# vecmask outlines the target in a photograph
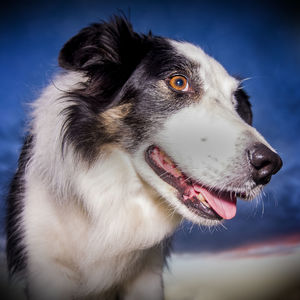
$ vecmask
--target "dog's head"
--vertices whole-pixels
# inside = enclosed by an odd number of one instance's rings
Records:
[[[176,41],[151,35],[141,35],[134,32],[126,19],[116,17],[108,23],[94,24],[84,29],[67,43],[60,52],[59,63],[63,68],[73,71],[81,72],[86,78],[81,87],[69,93],[74,99],[73,104],[66,110],[67,118],[64,136],[85,159],[92,163],[104,144],[114,144],[124,149],[130,154],[137,173],[157,191],[176,211],[193,222],[205,224],[215,224],[220,220],[234,217],[236,210],[236,197],[250,199],[256,196],[262,188],[281,167],[281,159],[261,135],[251,126],[252,120],[251,106],[239,80],[229,75],[220,64],[197,47],[189,43]]]

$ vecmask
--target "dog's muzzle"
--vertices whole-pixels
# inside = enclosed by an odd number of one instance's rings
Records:
[[[268,183],[271,179],[272,175],[276,174],[281,168],[283,163],[279,155],[271,150],[265,145],[261,143],[257,143],[249,147],[247,151],[249,160],[251,165],[251,172],[252,178],[257,185],[264,185]]]

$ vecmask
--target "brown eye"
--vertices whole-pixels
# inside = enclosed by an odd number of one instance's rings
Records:
[[[188,81],[187,80],[184,76],[180,75],[175,75],[168,82],[171,88],[177,91],[181,91],[183,92],[188,91],[189,87]]]

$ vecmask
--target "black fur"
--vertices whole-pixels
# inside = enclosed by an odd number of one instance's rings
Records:
[[[126,19],[115,17],[108,23],[93,24],[82,30],[78,34],[65,44],[60,53],[59,58],[60,66],[69,70],[81,72],[87,76],[87,82],[82,83],[80,88],[70,92],[66,92],[65,96],[71,103],[64,112],[66,119],[63,130],[63,148],[70,142],[74,146],[77,152],[86,160],[93,161],[98,154],[100,145],[113,142],[122,138],[118,135],[107,135],[99,119],[99,114],[107,109],[121,104],[133,102],[134,109],[128,115],[124,121],[124,126],[134,124],[134,141],[141,141],[146,135],[145,128],[150,129],[149,124],[145,124],[145,114],[150,114],[158,116],[171,109],[182,107],[184,102],[180,99],[172,107],[168,104],[154,103],[150,100],[154,97],[149,90],[157,80],[164,78],[173,71],[181,69],[187,69],[187,61],[177,56],[174,50],[165,38],[153,36],[150,32],[147,36],[135,33]],[[179,98],[184,98],[184,95],[178,95]],[[127,149],[133,145],[125,145]]]
[[[101,144],[113,141],[115,137],[111,136],[104,136],[103,131],[99,122],[99,113],[117,104],[118,100],[116,96],[149,49],[149,41],[151,38],[151,33],[147,36],[138,34],[132,31],[132,27],[125,18],[115,17],[108,23],[104,23],[94,24],[80,31],[77,35],[67,42],[60,52],[59,59],[60,66],[67,69],[82,72],[87,75],[88,81],[82,84],[81,88],[65,94],[67,98],[72,100],[72,104],[64,112],[67,116],[64,128],[64,145],[69,142],[73,144],[78,152],[83,154],[84,159],[93,160],[97,154],[95,151]]]
[[[6,248],[7,260],[8,264],[9,274],[11,276],[15,273],[21,272],[25,269],[26,265],[26,254],[25,249],[22,242],[23,234],[20,224],[20,214],[22,213],[24,206],[23,196],[25,191],[24,186],[24,175],[28,161],[29,160],[32,147],[33,140],[33,136],[27,136],[24,143],[18,162],[18,168],[16,173],[11,183],[7,201],[6,228],[7,241]]]
[[[249,100],[249,96],[247,94],[243,89],[239,88],[235,93],[235,97],[238,103],[237,110],[238,113],[244,121],[250,125],[252,125],[253,116],[251,108],[251,104]]]
[[[59,65],[64,68],[70,70],[83,72],[88,76],[89,80],[83,87],[77,95],[84,97],[93,98],[100,102],[97,107],[104,107],[110,104],[112,99],[123,85],[149,50],[149,39],[151,39],[151,35],[140,35],[134,32],[130,23],[124,18],[116,17],[109,22],[97,23],[83,29],[75,36],[66,43],[62,49],[59,56]]]

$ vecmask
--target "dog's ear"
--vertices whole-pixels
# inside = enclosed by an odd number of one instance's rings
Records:
[[[235,93],[235,97],[238,103],[237,107],[236,109],[238,113],[243,120],[250,125],[252,125],[253,114],[252,113],[251,104],[249,100],[249,96],[248,95],[243,89],[239,88]]]
[[[147,36],[137,34],[133,31],[132,26],[126,18],[115,16],[109,22],[97,23],[83,29],[75,36],[68,41],[63,47],[59,55],[59,65],[67,70],[82,71],[92,76],[94,72],[103,71],[103,67],[111,72],[120,72],[120,69],[126,69],[128,73],[135,68],[145,54],[147,41]]]

